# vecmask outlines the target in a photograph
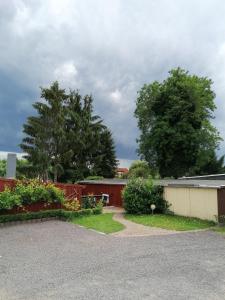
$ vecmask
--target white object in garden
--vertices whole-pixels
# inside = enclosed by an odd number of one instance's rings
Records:
[[[150,206],[152,211],[152,215],[156,207],[155,204],[151,204],[151,206]]]
[[[15,153],[8,153],[7,157],[6,174],[6,178],[12,178],[12,179],[16,177],[16,159],[17,157]]]
[[[109,194],[102,194],[102,200],[105,201],[106,204],[110,203],[109,202]]]

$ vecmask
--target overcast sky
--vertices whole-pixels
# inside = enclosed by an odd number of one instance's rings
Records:
[[[119,158],[132,159],[136,157],[136,139],[138,135],[136,121],[133,116],[137,91],[146,83],[164,79],[170,69],[179,66],[201,76],[209,76],[214,82],[213,88],[216,94],[216,102],[217,106],[216,117],[214,121],[222,136],[225,140],[225,1],[220,0],[85,0],[9,0],[0,0],[0,151],[18,151],[22,135],[22,125],[28,116],[33,113],[32,102],[39,100],[40,86],[48,86],[53,80],[58,80],[63,87],[78,89],[83,93],[93,93],[95,110],[100,115],[111,129],[116,142],[117,154]],[[225,142],[221,146],[220,154],[225,153]]]

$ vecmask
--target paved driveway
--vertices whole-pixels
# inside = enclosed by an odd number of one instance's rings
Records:
[[[73,299],[161,299],[225,299],[225,238],[218,234],[211,232],[188,233],[164,236],[138,237],[123,238],[101,235],[92,231],[84,229],[68,223],[57,221],[51,221],[42,223],[19,225],[0,229],[0,300],[17,299],[25,300],[48,299],[60,300]]]

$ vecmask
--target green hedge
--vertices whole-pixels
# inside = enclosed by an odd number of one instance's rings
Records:
[[[76,211],[68,211],[59,209],[57,210],[50,210],[35,212],[23,213],[11,215],[0,215],[0,223],[13,222],[18,221],[22,221],[36,219],[41,219],[45,218],[56,217],[65,220],[70,220],[76,217],[86,216],[94,214],[100,214],[102,213],[102,209],[101,207],[97,207],[93,209],[87,209]]]

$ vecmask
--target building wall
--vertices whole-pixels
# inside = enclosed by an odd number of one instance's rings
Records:
[[[179,187],[164,187],[164,195],[166,200],[171,204],[170,209],[172,211],[176,214],[186,216],[201,218],[202,219],[213,220],[215,221],[218,214],[217,192],[217,188],[201,188]]]
[[[125,186],[124,184],[113,185],[107,184],[92,184],[84,183],[84,187],[83,192],[82,190],[83,195],[93,194],[96,195],[109,194],[109,205],[114,206],[121,207],[123,206],[122,195],[122,191]]]
[[[225,214],[225,189],[224,187],[219,189],[218,190],[218,194],[217,192],[218,198],[218,214],[221,218],[222,215],[224,218]]]

